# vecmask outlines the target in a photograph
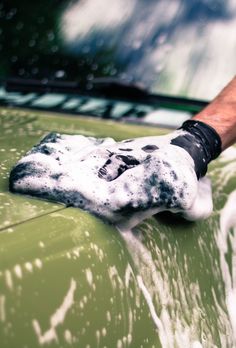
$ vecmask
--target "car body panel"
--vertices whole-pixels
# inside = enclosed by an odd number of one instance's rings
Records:
[[[142,134],[151,135],[156,135],[164,132],[149,127],[141,126],[135,126],[129,127],[124,124],[117,124],[111,121],[103,121],[101,127],[101,121],[93,118],[66,116],[47,113],[40,113],[36,111],[28,111],[13,109],[9,110],[2,108],[0,111],[0,124],[1,128],[0,139],[1,143],[0,154],[1,167],[0,182],[0,204],[2,209],[0,209],[0,229],[19,223],[26,220],[62,208],[57,204],[50,204],[47,202],[31,199],[17,195],[11,195],[8,191],[8,174],[9,170],[16,162],[20,158],[35,144],[39,142],[42,137],[49,132],[53,131],[70,134],[74,133],[92,136],[104,137],[109,136],[118,139],[141,136]]]
[[[235,343],[232,320],[227,305],[227,292],[230,288],[225,277],[227,264],[231,270],[228,277],[233,279],[234,265],[232,260],[235,254],[232,239],[227,239],[221,228],[221,215],[229,195],[236,187],[236,162],[234,156],[223,156],[211,165],[209,172],[213,187],[214,211],[209,219],[195,223],[187,222],[168,214],[161,214],[144,221],[132,231],[120,232],[113,226],[105,223],[86,212],[73,208],[24,196],[8,193],[8,176],[11,166],[47,132],[53,131],[102,137],[111,136],[118,140],[132,137],[163,134],[166,130],[81,117],[15,109],[1,108],[0,115],[2,126],[0,132],[1,146],[5,151],[0,152],[1,163],[5,169],[1,172],[0,187],[2,208],[0,239],[0,332],[1,348],[38,347],[163,347],[234,347]],[[234,236],[234,231],[231,227],[230,235]]]

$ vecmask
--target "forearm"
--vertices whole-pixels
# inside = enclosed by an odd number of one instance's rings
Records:
[[[209,125],[214,128],[219,135],[221,139],[222,143],[222,150],[224,150],[231,145],[236,142],[236,76],[222,91],[210,104],[199,113],[193,117],[194,120],[198,120],[203,122]]]

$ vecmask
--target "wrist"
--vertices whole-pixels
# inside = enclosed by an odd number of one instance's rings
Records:
[[[193,120],[201,121],[214,128],[215,131],[217,132],[221,139],[222,145],[222,150],[224,150],[233,144],[236,140],[236,76],[230,82],[216,97],[211,103],[193,118]]]
[[[194,161],[196,176],[197,174],[198,179],[206,174],[208,165],[210,161],[218,157],[221,152],[221,139],[215,129],[205,123],[201,121],[195,120],[189,120],[184,122],[180,129],[184,131],[183,135],[179,135],[170,142],[174,145],[179,146],[186,150],[190,155]]]
[[[192,121],[193,120],[202,122],[213,128],[219,136],[221,140],[222,151],[223,151],[230,146],[235,142],[236,117],[236,104],[233,108],[224,108],[224,109],[217,107],[213,109],[207,108],[200,113],[193,117]]]

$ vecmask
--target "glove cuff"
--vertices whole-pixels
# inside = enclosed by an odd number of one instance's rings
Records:
[[[183,123],[183,125],[179,128],[189,133],[187,134],[181,135],[171,140],[171,144],[179,146],[186,150],[194,160],[196,174],[198,178],[202,177],[206,174],[207,170],[208,163],[219,156],[222,150],[221,147],[221,141],[220,137],[216,131],[210,126],[200,121],[192,120],[188,120]]]

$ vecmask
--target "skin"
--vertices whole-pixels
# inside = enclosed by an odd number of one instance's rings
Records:
[[[214,128],[219,135],[221,139],[222,143],[222,150],[224,150],[236,142],[236,77],[234,77],[232,81],[221,91],[211,103],[193,118],[193,119],[201,121],[209,125]]]

